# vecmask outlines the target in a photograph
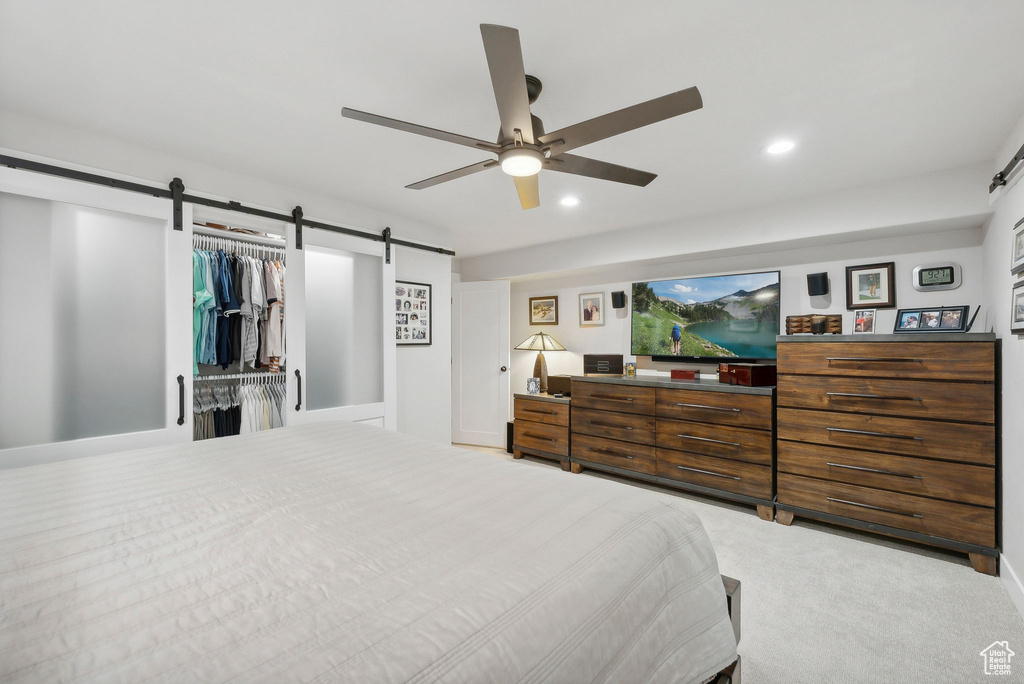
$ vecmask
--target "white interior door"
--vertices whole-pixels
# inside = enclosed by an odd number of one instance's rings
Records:
[[[453,282],[452,320],[453,324],[452,347],[453,358],[452,371],[452,442],[497,447],[505,447],[507,422],[509,418],[509,311],[510,281]]]
[[[392,249],[391,263],[385,263],[384,244],[355,237],[304,227],[302,250],[295,249],[294,226],[289,226],[288,257],[289,281],[286,315],[289,386],[297,388],[295,369],[301,373],[301,404],[297,393],[289,411],[289,423],[335,420],[366,422],[393,430],[397,428],[397,400],[396,347],[391,319],[384,314],[393,310],[396,250]]]
[[[0,356],[6,364],[0,387],[0,469],[191,440],[192,329],[191,205],[183,206],[184,231],[173,231],[171,201],[72,180],[4,168],[0,170],[0,249],[4,265],[0,272],[0,291],[4,292],[4,322],[0,327]],[[180,396],[186,399],[183,415],[178,414]]]

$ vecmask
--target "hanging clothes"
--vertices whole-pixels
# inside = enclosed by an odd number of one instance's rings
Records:
[[[283,308],[284,266],[280,256],[274,259],[258,258],[253,255],[280,252],[227,238],[211,238],[196,234],[194,238],[193,263],[193,375],[199,375],[201,365],[218,365],[224,370],[234,367],[241,371],[272,366],[273,373],[281,370],[284,353],[284,325]]]

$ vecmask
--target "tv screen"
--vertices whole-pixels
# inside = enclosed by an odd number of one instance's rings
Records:
[[[636,356],[668,357],[708,362],[773,359],[777,356],[776,338],[780,329],[780,275],[778,271],[633,283],[632,288],[631,353]]]

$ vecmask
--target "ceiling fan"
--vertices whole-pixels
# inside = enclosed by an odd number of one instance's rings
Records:
[[[692,87],[545,134],[542,121],[531,113],[530,106],[540,95],[542,88],[540,80],[525,73],[519,34],[514,28],[482,23],[480,27],[501,125],[497,139],[494,143],[348,108],[341,109],[345,117],[454,143],[495,154],[498,159],[490,159],[417,182],[405,187],[418,190],[500,166],[505,173],[513,176],[522,208],[529,209],[540,205],[537,173],[542,169],[585,176],[644,187],[656,178],[655,174],[571,154],[569,150],[702,108],[702,99],[697,87]]]

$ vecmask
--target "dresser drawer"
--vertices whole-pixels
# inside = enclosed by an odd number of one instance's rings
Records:
[[[783,472],[904,493],[989,507],[995,507],[995,469],[987,466],[969,465],[941,461],[783,441],[779,441],[777,447],[778,471]]]
[[[995,419],[994,405],[995,401],[993,384],[983,384],[864,378],[783,375],[778,378],[778,406],[801,408],[971,422],[993,423]]]
[[[653,446],[642,445],[586,435],[575,435],[572,444],[572,459],[577,460],[588,461],[650,474],[655,474],[655,450]]]
[[[658,418],[668,418],[770,430],[772,425],[772,398],[768,396],[751,395],[727,392],[663,389],[659,387],[656,391],[656,410]]]
[[[584,409],[573,407],[572,412],[572,431],[576,433],[608,438],[637,443],[651,445],[655,444],[655,418],[650,416]]]
[[[931,342],[783,342],[778,345],[778,370],[780,374],[838,375],[860,377],[905,378],[939,380],[990,381],[994,380],[995,346],[992,342],[933,343]]]
[[[514,446],[529,450],[535,450],[562,456],[569,456],[569,428],[526,421],[517,420],[514,424]]]
[[[782,408],[778,410],[778,439],[785,440],[892,453],[927,458],[991,465],[995,462],[995,426],[962,424],[901,418]]]
[[[772,434],[766,431],[713,425],[702,423],[659,418],[657,422],[657,447],[671,449],[770,466],[772,465]]]
[[[995,509],[973,506],[847,484],[803,477],[785,473],[779,473],[777,496],[780,503],[865,521],[991,548],[995,546]]]
[[[655,389],[650,387],[633,387],[609,383],[601,383],[572,381],[572,406],[577,407],[637,414],[654,415]]]
[[[660,448],[656,450],[657,462],[656,474],[663,477],[768,500],[772,498],[772,472],[770,467]]]
[[[569,405],[547,401],[524,399],[516,397],[514,404],[514,417],[516,421],[523,420],[543,423],[551,425],[564,426],[569,426]]]

